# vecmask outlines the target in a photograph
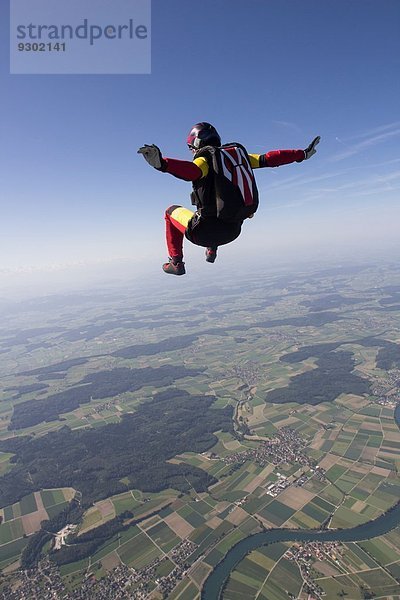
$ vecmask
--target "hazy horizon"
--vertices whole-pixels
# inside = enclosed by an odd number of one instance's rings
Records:
[[[232,247],[227,248],[226,256],[219,257],[219,262],[212,265],[206,264],[202,250],[193,246],[193,252],[188,252],[187,277],[168,277],[162,272],[159,260],[155,258],[147,263],[147,267],[138,271],[136,262],[128,259],[94,263],[69,265],[48,268],[40,268],[16,272],[8,272],[0,271],[0,310],[11,302],[60,294],[64,295],[103,290],[116,290],[126,288],[145,293],[157,293],[160,300],[164,293],[185,291],[207,285],[211,286],[236,285],[250,277],[257,275],[264,277],[302,272],[306,273],[325,268],[338,268],[378,266],[387,266],[400,260],[400,250],[397,244],[371,249],[365,248],[336,248],[328,244],[319,247],[319,253],[313,247],[301,253],[283,253],[276,249],[265,256],[244,256],[239,244],[236,253],[232,252]]]

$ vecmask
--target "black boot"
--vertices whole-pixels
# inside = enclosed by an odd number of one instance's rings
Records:
[[[210,263],[214,263],[216,259],[217,255],[217,247],[210,247],[206,248],[205,257],[206,255],[206,261]]]

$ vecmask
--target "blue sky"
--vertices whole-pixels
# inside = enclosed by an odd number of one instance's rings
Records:
[[[144,143],[157,143],[166,156],[191,159],[185,144],[188,129],[202,119],[214,123],[225,141],[239,140],[253,153],[283,148],[304,148],[318,133],[322,138],[317,155],[305,163],[257,171],[262,204],[254,220],[246,223],[241,239],[222,251],[221,261],[256,252],[272,258],[277,255],[346,247],[354,252],[395,246],[399,223],[400,151],[399,29],[400,7],[398,0],[336,0],[328,3],[317,0],[203,0],[200,4],[183,0],[152,0],[152,71],[150,75],[9,75],[9,10],[5,1],[0,3],[0,175],[1,209],[0,272],[78,263],[102,263],[124,258],[163,281],[160,265],[166,257],[163,212],[172,202],[189,206],[190,185],[152,170],[135,151]],[[186,261],[203,270],[203,251],[187,246]]]

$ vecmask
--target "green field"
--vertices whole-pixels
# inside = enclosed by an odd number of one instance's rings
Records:
[[[116,550],[122,562],[136,569],[139,569],[153,561],[157,556],[161,556],[162,552],[154,545],[147,535],[141,533]]]
[[[15,519],[15,520],[0,525],[0,545],[7,544],[12,541],[22,537],[24,534],[24,532],[21,519]]]
[[[65,500],[64,493],[60,490],[41,490],[41,496],[44,506],[46,509],[51,506],[63,503]]]
[[[280,526],[292,516],[296,511],[293,509],[283,504],[277,500],[274,500],[264,508],[258,512],[260,516],[272,522],[275,526]]]
[[[168,526],[165,522],[161,522],[146,531],[147,535],[154,541],[156,545],[161,547],[164,552],[168,552],[174,547],[180,543],[180,540]]]

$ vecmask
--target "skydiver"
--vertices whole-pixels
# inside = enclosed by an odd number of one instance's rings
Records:
[[[320,136],[315,137],[306,149],[270,151],[264,154],[248,154],[243,146],[235,142],[221,146],[221,139],[216,129],[210,123],[202,122],[193,126],[187,138],[187,144],[193,155],[193,162],[163,157],[159,148],[155,144],[141,146],[138,151],[152,167],[160,171],[169,173],[180,179],[193,182],[193,189],[191,199],[196,208],[195,212],[178,205],[172,205],[165,211],[166,231],[166,243],[170,259],[161,266],[166,274],[185,275],[185,264],[183,260],[183,238],[185,237],[194,244],[205,247],[206,262],[213,263],[216,259],[218,246],[232,242],[239,236],[243,221],[247,218],[252,218],[258,206],[258,193],[252,169],[267,167],[274,167],[307,160],[316,153],[316,146],[320,140]]]

